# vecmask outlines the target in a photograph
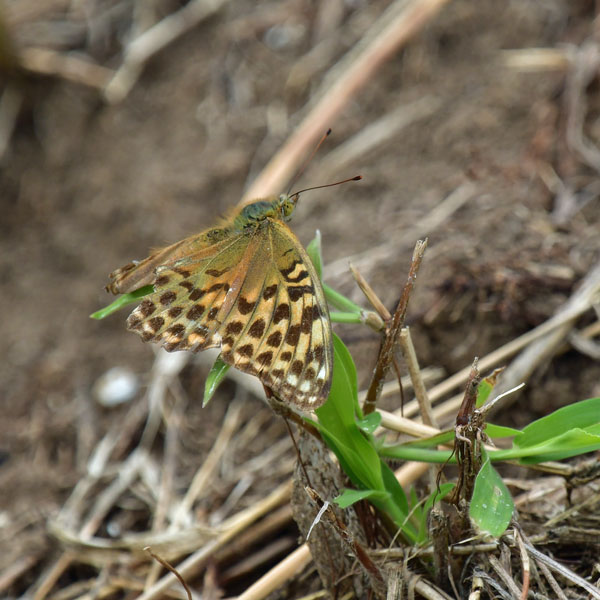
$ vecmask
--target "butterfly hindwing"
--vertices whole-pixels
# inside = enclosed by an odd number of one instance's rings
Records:
[[[153,341],[161,343],[167,351],[182,350],[191,350],[196,351],[219,346],[221,342],[220,336],[216,335],[220,325],[216,317],[219,309],[230,291],[231,270],[237,263],[231,261],[231,257],[245,252],[249,240],[239,235],[230,240],[218,243],[197,253],[178,260],[171,265],[163,265],[156,269],[154,285],[155,292],[146,297],[127,319],[128,328],[140,334],[144,341]]]

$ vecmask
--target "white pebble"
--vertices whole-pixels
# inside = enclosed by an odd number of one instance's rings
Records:
[[[129,369],[122,367],[114,367],[99,377],[95,384],[93,389],[95,397],[100,404],[106,407],[116,406],[131,401],[135,396],[139,388],[139,384],[138,377]]]

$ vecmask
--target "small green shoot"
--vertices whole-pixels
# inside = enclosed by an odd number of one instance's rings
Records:
[[[97,311],[90,315],[90,318],[101,320],[113,313],[130,304],[137,302],[140,298],[153,292],[155,290],[151,284],[140,288],[130,293],[124,294],[118,297],[109,305]]]
[[[202,407],[206,407],[214,395],[214,394],[222,382],[225,378],[230,366],[223,361],[219,355],[215,361],[206,379]]]

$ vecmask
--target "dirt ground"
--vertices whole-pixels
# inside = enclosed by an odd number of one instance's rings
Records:
[[[113,299],[103,290],[109,272],[156,247],[205,228],[237,202],[251,182],[306,115],[306,105],[336,61],[363,37],[389,2],[291,0],[259,3],[233,0],[151,59],[126,99],[113,105],[104,102],[98,89],[24,71],[4,79],[23,93],[20,112],[0,170],[0,312],[2,319],[0,378],[0,575],[29,555],[33,563],[0,592],[14,598],[31,591],[62,550],[46,526],[84,475],[91,451],[110,428],[130,418],[133,404],[143,402],[155,354],[123,327],[127,310],[100,322],[88,315]],[[378,70],[330,125],[334,131],[297,185],[319,185],[361,173],[364,181],[304,194],[291,226],[305,245],[321,230],[327,283],[364,305],[346,265],[350,257],[389,309],[393,309],[403,285],[415,240],[428,236],[429,246],[408,313],[421,366],[440,366],[449,375],[548,319],[570,296],[599,257],[598,152],[600,97],[598,90],[598,23],[595,3],[590,0],[511,1],[455,0]],[[131,33],[133,2],[89,2],[86,18],[57,0],[46,12],[8,1],[3,15],[17,47],[39,45],[62,52],[81,52],[112,70],[121,63],[123,44]],[[497,414],[497,421],[517,427],[568,403],[600,394],[599,363],[571,348],[535,373],[515,410]],[[184,432],[180,436],[178,486],[190,478],[212,447],[231,397],[240,395],[231,382],[207,409],[200,409],[206,365],[192,363],[184,369],[174,392],[186,396]],[[239,467],[277,442],[293,464],[293,453],[283,427],[256,398],[248,396],[241,406],[241,423],[257,417],[265,429],[230,459]],[[124,367],[138,376],[142,391],[128,405],[108,408],[97,403],[93,388],[101,375],[113,367]],[[509,65],[505,50],[556,49],[588,61],[594,74],[577,87],[576,67],[560,61],[526,70]],[[369,381],[380,340],[363,327],[336,326],[359,366],[360,388]],[[368,126],[394,113],[394,134],[380,138]],[[198,511],[200,518],[218,507],[230,490],[217,489]],[[285,478],[283,470],[267,482],[254,481],[256,495]],[[64,575],[63,584],[91,576],[85,566]],[[159,19],[185,2],[156,2]],[[443,217],[437,211],[455,198],[464,199]],[[140,424],[122,444],[133,446],[142,433]],[[240,591],[236,584],[220,582],[226,596]],[[580,122],[584,150],[574,143]],[[148,524],[135,521],[122,526],[142,530]],[[385,407],[398,408],[396,397]],[[297,534],[290,525],[291,545]],[[368,139],[354,137],[370,130]]]

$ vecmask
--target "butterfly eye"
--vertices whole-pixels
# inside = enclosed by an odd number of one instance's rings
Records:
[[[283,220],[289,220],[295,208],[298,199],[298,195],[296,194],[292,196],[280,196],[280,208]]]

